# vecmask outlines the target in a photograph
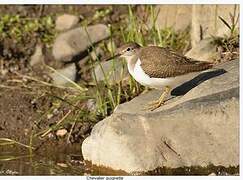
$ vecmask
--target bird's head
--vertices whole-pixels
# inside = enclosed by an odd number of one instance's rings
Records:
[[[120,57],[124,57],[124,58],[136,55],[137,52],[140,47],[140,45],[136,43],[130,43],[126,44],[117,49],[117,53]]]
[[[117,57],[123,57],[127,59],[129,59],[135,55],[136,55],[136,54],[141,46],[139,44],[132,42],[134,43],[128,43],[124,45],[117,49],[114,56],[107,59],[105,60],[107,60]]]

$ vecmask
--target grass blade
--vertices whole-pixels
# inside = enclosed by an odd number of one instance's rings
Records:
[[[231,30],[233,28],[220,16],[218,16],[221,21]]]
[[[17,144],[24,147],[28,148],[35,149],[35,148],[24,144],[14,140],[7,138],[0,138],[0,141],[5,141],[5,142],[0,144],[1,145],[6,145],[11,143],[12,144]]]

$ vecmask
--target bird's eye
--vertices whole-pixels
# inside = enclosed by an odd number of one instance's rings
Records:
[[[128,48],[127,47],[127,51],[130,51],[132,49]]]

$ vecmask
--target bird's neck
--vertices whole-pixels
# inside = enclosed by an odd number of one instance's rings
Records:
[[[134,56],[130,56],[126,57],[127,64],[129,73],[132,75],[133,75],[135,65],[138,59],[138,58],[135,54]]]

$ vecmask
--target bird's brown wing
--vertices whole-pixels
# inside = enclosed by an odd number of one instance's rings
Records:
[[[173,77],[193,72],[202,71],[210,68],[214,65],[213,64],[208,62],[197,61],[178,54],[173,51],[166,48],[163,48],[155,46],[148,46],[150,47],[145,47],[141,48],[139,54],[139,58],[141,62],[141,66],[145,73],[151,77],[154,78],[158,78]]]

